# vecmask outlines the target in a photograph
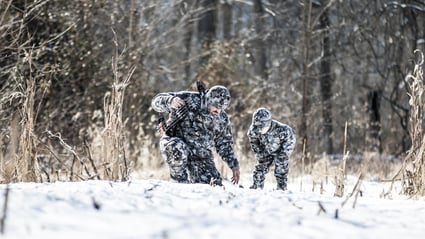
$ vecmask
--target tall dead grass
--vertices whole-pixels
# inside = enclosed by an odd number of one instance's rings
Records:
[[[24,80],[25,84],[21,85],[19,92],[12,92],[9,97],[14,99],[18,98],[22,101],[16,115],[13,118],[10,125],[9,142],[5,155],[2,154],[1,171],[0,180],[5,183],[16,182],[36,182],[40,180],[40,174],[38,168],[38,163],[36,159],[36,137],[34,134],[35,124],[37,115],[35,111],[36,80],[32,73],[32,51],[24,53],[27,57],[21,60],[29,69],[28,79]],[[18,69],[14,76],[22,79],[25,77]]]
[[[121,57],[118,53],[117,41],[115,36],[116,50],[112,60],[112,68],[114,76],[111,91],[106,93],[104,99],[103,125],[98,125],[92,136],[92,141],[88,142],[84,139],[84,150],[80,147],[69,145],[59,132],[52,133],[47,128],[45,132],[49,138],[42,140],[36,135],[36,123],[38,108],[37,103],[37,93],[43,92],[38,79],[43,79],[43,75],[34,75],[38,72],[32,69],[32,61],[33,57],[31,51],[25,53],[26,57],[22,61],[22,70],[18,65],[16,68],[15,81],[22,83],[18,92],[9,92],[9,100],[19,100],[19,107],[10,123],[7,135],[2,132],[0,139],[0,146],[5,150],[0,152],[0,183],[23,182],[36,182],[73,181],[94,179],[113,180],[125,180],[129,178],[132,166],[126,156],[127,139],[125,135],[123,118],[122,114],[126,88],[135,69],[131,68],[126,76],[122,76],[118,68]],[[22,72],[30,72],[26,75]],[[9,140],[4,142],[5,137]],[[2,102],[7,101],[2,98]]]
[[[413,196],[425,196],[425,146],[424,123],[424,116],[425,104],[423,96],[425,89],[423,75],[423,69],[424,57],[423,52],[415,49],[415,53],[418,59],[415,63],[413,74],[407,76],[405,81],[411,91],[408,94],[410,99],[409,102],[410,107],[409,124],[409,130],[411,141],[411,147],[404,159],[402,171],[403,185],[403,189],[405,194]]]
[[[118,67],[119,60],[123,56],[118,54],[118,42],[114,33],[115,37],[114,41],[116,48],[115,55],[112,61],[112,67],[114,75],[114,79],[111,93],[105,95],[104,100],[104,129],[101,134],[102,144],[102,150],[101,154],[103,161],[103,169],[104,177],[113,180],[127,180],[130,175],[130,168],[129,161],[126,157],[125,152],[125,140],[123,128],[124,126],[122,114],[125,90],[128,85],[135,68],[136,67],[132,67],[125,78],[121,79]]]
[[[35,91],[35,79],[31,77],[30,78],[26,87],[25,100],[22,106],[22,118],[21,123],[22,131],[21,133],[18,151],[18,157],[15,157],[16,163],[16,177],[17,181],[24,182],[35,182],[39,181],[40,174],[39,176],[38,164],[36,158],[36,144],[33,132],[35,127],[35,123],[36,115],[34,111]]]

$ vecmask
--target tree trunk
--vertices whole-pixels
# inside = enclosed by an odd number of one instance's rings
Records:
[[[267,80],[268,76],[267,71],[267,59],[265,43],[263,38],[265,34],[265,23],[263,19],[265,16],[265,12],[262,0],[254,0],[254,25],[256,33],[255,39],[253,43],[254,70],[254,74],[264,80]]]
[[[304,3],[305,8],[304,11],[304,27],[303,58],[303,62],[302,77],[303,83],[302,106],[302,110],[300,130],[300,135],[303,143],[308,147],[307,136],[307,131],[308,126],[307,121],[307,117],[309,110],[309,91],[310,93],[309,86],[309,61],[310,55],[309,57],[310,52],[309,52],[311,36],[311,6],[312,8],[311,0],[305,0]]]
[[[187,62],[185,66],[185,74],[186,82],[190,82],[193,76],[193,61],[190,60],[192,56],[192,37],[194,33],[194,27],[195,27],[192,21],[194,17],[192,13],[185,13],[187,14],[191,14],[189,18],[189,20],[184,30],[184,45],[186,49],[185,54],[185,61]],[[190,3],[184,2],[183,1],[182,5],[188,4]]]
[[[369,92],[367,98],[367,109],[369,117],[369,121],[367,130],[366,145],[366,149],[370,152],[382,152],[381,143],[381,138],[380,134],[381,130],[380,111],[380,104],[381,92],[376,90],[372,90],[374,91]]]
[[[200,16],[198,23],[198,40],[201,44],[201,48],[207,51],[210,47],[210,43],[211,44],[215,38],[216,32],[216,12],[217,0],[199,0],[198,6],[203,9],[203,13]],[[204,55],[201,59],[201,65],[206,64],[209,58],[209,55]]]
[[[332,122],[332,106],[331,102],[332,90],[332,83],[331,72],[330,59],[331,55],[330,50],[329,33],[328,29],[329,25],[328,11],[326,9],[320,17],[320,27],[323,33],[323,44],[322,48],[323,52],[323,58],[320,65],[320,85],[322,100],[322,107],[323,127],[321,143],[322,143],[322,150],[327,154],[333,154],[333,146],[332,135],[333,131]]]
[[[224,2],[220,4],[220,6],[222,13],[222,23],[223,39],[231,39],[232,37],[232,5],[226,1],[224,1]]]

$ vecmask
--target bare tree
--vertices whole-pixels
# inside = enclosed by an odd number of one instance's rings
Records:
[[[254,63],[253,61],[254,69],[254,74],[262,79],[267,81],[268,77],[267,64],[267,48],[265,43],[267,36],[267,25],[265,20],[266,14],[262,0],[254,0],[254,8],[253,6],[254,15],[253,19],[254,23],[255,34],[254,39],[252,45],[253,55]]]
[[[302,46],[303,51],[302,74],[302,109],[301,122],[299,128],[300,134],[300,138],[303,144],[309,145],[308,138],[308,126],[307,119],[310,109],[310,99],[309,99],[311,92],[310,87],[310,71],[309,66],[310,60],[311,34],[312,28],[311,24],[312,0],[304,0],[304,29],[303,48]]]
[[[232,23],[233,17],[233,5],[231,1],[219,1],[219,5],[218,8],[220,19],[222,34],[222,38],[226,40],[227,39],[231,39],[232,37],[232,27],[233,21]]]
[[[211,44],[214,40],[216,35],[217,22],[216,24],[217,6],[216,0],[198,0],[198,7],[204,12],[199,16],[198,25],[198,40],[200,44],[202,49],[207,52]],[[201,65],[206,64],[209,58],[208,54],[203,54],[201,61]]]
[[[322,107],[323,127],[322,136],[321,143],[322,141],[323,152],[329,154],[333,154],[332,132],[333,134],[332,117],[332,97],[333,93],[332,89],[333,81],[331,74],[331,49],[329,33],[329,25],[328,6],[325,6],[319,18],[320,31],[322,32],[322,50],[323,56],[321,60],[320,67],[320,90],[322,98]]]

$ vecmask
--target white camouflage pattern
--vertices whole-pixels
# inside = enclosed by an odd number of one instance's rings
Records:
[[[295,147],[296,141],[296,137],[292,128],[285,124],[279,122],[275,120],[271,120],[271,125],[269,130],[264,134],[259,133],[253,122],[247,133],[251,147],[257,159],[257,163],[253,172],[253,184],[251,188],[264,188],[265,175],[269,172],[270,167],[274,162],[275,168],[274,174],[276,178],[278,189],[287,190],[287,180],[289,169],[289,158]]]
[[[184,91],[182,92],[161,93],[154,97],[152,104],[153,109],[158,112],[165,113],[169,113],[171,120],[174,116],[171,104],[173,98],[178,97],[184,100],[188,109],[186,115],[175,125],[174,130],[169,132],[160,139],[160,150],[170,169],[170,175],[173,180],[183,183],[201,183],[221,185],[222,178],[214,163],[212,149],[214,146],[218,154],[227,164],[231,169],[239,167],[239,163],[235,156],[233,148],[233,139],[230,122],[228,117],[223,109],[220,114],[213,116],[208,112],[207,107],[201,109],[201,95],[197,92],[192,92]]]

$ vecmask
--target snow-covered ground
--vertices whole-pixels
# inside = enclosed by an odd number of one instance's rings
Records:
[[[390,188],[390,184],[367,181],[363,181],[360,188],[363,194],[356,197],[334,197],[335,186],[330,182],[324,185],[321,193],[317,185],[314,190],[309,178],[290,179],[289,190],[284,192],[273,190],[274,185],[269,183],[264,190],[249,190],[249,177],[243,187],[235,186],[226,181],[224,187],[212,187],[208,185],[187,185],[152,179],[142,180],[134,179],[128,182],[88,181],[84,182],[30,183],[10,184],[7,211],[2,238],[78,239],[89,238],[133,238],[137,239],[152,238],[164,239],[181,238],[242,239],[255,238],[268,239],[272,238],[303,239],[360,238],[364,239],[391,238],[425,238],[425,198],[413,200],[399,194],[400,186],[396,184],[389,195],[383,196]],[[346,195],[351,192],[357,179],[349,176],[345,186]],[[0,185],[0,215],[3,215],[3,204],[6,185]]]

